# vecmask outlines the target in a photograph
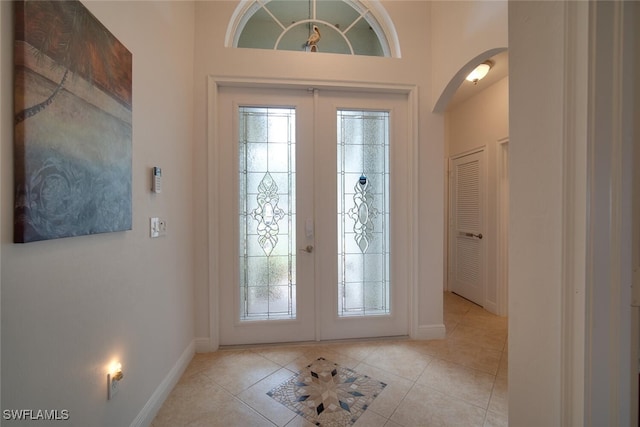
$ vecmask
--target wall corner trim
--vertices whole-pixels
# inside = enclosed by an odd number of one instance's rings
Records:
[[[446,328],[444,324],[436,324],[432,325],[422,325],[418,326],[414,336],[411,336],[412,339],[417,340],[427,340],[444,339],[446,335]]]
[[[189,344],[178,359],[174,365],[153,393],[147,402],[133,421],[130,426],[133,427],[141,427],[150,425],[162,405],[186,369],[195,354],[196,343],[197,339],[193,339]]]

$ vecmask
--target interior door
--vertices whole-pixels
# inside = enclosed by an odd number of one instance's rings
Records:
[[[220,155],[220,199],[225,201],[219,208],[221,248],[220,261],[220,341],[222,345],[400,335],[408,335],[407,292],[409,279],[408,250],[411,244],[407,217],[409,209],[402,209],[409,201],[407,138],[407,97],[402,95],[380,96],[340,92],[297,90],[273,90],[229,87],[220,89],[218,99]]]
[[[486,244],[486,237],[483,233],[484,215],[484,151],[480,151],[452,159],[451,164],[450,189],[450,259],[449,282],[450,290],[482,306],[484,305]]]

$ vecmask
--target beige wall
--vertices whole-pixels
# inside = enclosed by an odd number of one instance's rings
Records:
[[[449,158],[480,148],[484,148],[487,171],[487,202],[486,211],[488,228],[482,233],[486,236],[487,258],[487,283],[485,308],[495,313],[497,309],[497,281],[498,249],[497,245],[498,231],[498,169],[499,141],[508,137],[509,131],[508,125],[509,111],[508,95],[509,81],[507,77],[490,86],[473,97],[449,110],[445,116],[446,136],[446,144]]]
[[[442,325],[444,202],[444,116],[430,113],[436,98],[461,66],[487,49],[506,46],[505,3],[451,2],[382,1],[398,32],[402,53],[401,59],[320,55],[225,48],[222,44],[237,1],[185,2],[124,2],[92,1],[85,4],[133,53],[134,78],[133,99],[133,231],[16,245],[12,243],[12,129],[11,82],[11,3],[0,1],[0,42],[2,46],[0,73],[1,197],[2,362],[2,408],[47,407],[69,408],[77,425],[129,425],[186,353],[188,357],[194,337],[207,343],[217,314],[210,312],[208,224],[215,223],[216,212],[208,207],[207,117],[207,76],[349,82],[415,85],[418,89],[419,181],[419,266],[418,325],[426,327]],[[115,400],[106,402],[106,366],[116,357],[122,362],[126,376]],[[158,215],[168,219],[168,236],[155,240],[148,238],[148,219]],[[163,194],[151,195],[149,169],[156,164],[164,168]],[[473,29],[473,37],[458,37],[455,28]],[[431,17],[432,8],[440,11],[436,20]]]
[[[465,67],[472,67],[458,77],[462,79],[478,64],[470,62],[486,52],[501,48],[507,48],[508,44],[507,21],[507,0],[491,1],[474,0],[470,1],[436,1],[430,2],[432,11],[430,24],[431,28],[430,41],[432,48],[432,103],[429,107],[431,111],[439,100],[443,111],[446,107],[446,103],[457,89],[457,85],[450,86],[451,81]]]
[[[560,2],[514,2],[509,3],[510,79],[510,185],[509,290],[509,424],[516,426],[562,426],[561,402],[562,360],[562,318],[563,286],[570,285],[563,282],[562,262],[563,254],[563,153],[565,117],[563,110],[565,52],[563,42],[566,18],[564,4]],[[579,221],[584,212],[584,208],[574,220]],[[531,80],[532,76],[537,76],[533,85]]]
[[[351,58],[322,55],[301,57],[295,52],[246,51],[223,48],[226,25],[237,2],[86,2],[89,8],[134,54],[133,231],[17,245],[12,244],[12,221],[11,2],[0,2],[0,159],[0,255],[2,295],[2,408],[68,408],[77,425],[129,425],[192,342],[195,316],[196,337],[209,338],[209,293],[207,227],[212,212],[207,212],[206,75],[355,81],[415,84],[419,87],[420,182],[420,325],[428,325],[442,321],[444,117],[429,114],[438,96],[465,64],[488,49],[506,46],[504,2],[445,2],[383,1],[398,30],[403,59]],[[575,322],[576,335],[584,331],[584,317],[564,318],[562,302],[585,294],[562,295],[567,285],[562,276],[563,194],[559,185],[565,177],[563,144],[566,129],[565,112],[587,104],[586,95],[573,93],[572,106],[565,103],[566,75],[578,75],[584,85],[587,61],[574,61],[575,74],[567,74],[567,2],[514,2],[509,3],[511,220],[510,225],[509,413],[511,426],[562,425],[561,391],[562,367],[581,370],[584,357],[577,353],[574,363],[566,363],[561,328],[563,321]],[[608,368],[625,366],[614,359],[607,368],[599,358],[590,368],[604,379],[591,385],[597,405],[590,409],[605,415],[629,413],[627,395],[618,406],[610,403],[608,380],[623,375]],[[120,393],[113,402],[105,402],[105,366],[116,356],[122,361],[126,375]],[[165,169],[164,194],[153,198],[149,192],[149,167],[158,164]],[[168,218],[169,235],[156,241],[148,238],[148,217],[157,215]],[[606,348],[609,331],[625,330],[613,322],[608,331],[593,330],[597,350]],[[611,319],[618,320],[607,303],[595,306]],[[585,226],[585,209],[569,223]],[[579,414],[583,404],[577,392],[572,403]],[[587,28],[587,13],[572,22]],[[586,124],[585,111],[578,112],[576,121]],[[569,385],[581,389],[578,379]]]
[[[131,424],[181,355],[193,346],[193,202],[192,179],[193,125],[193,2],[86,2],[86,6],[133,54],[133,231],[21,244],[12,244],[13,199],[11,62],[12,54],[11,41],[12,3],[2,1],[0,5],[1,63],[1,183],[2,222],[0,232],[2,248],[2,409],[68,409],[74,426],[123,426]],[[115,358],[123,364],[124,378],[118,395],[111,401],[106,401],[106,376],[108,364]],[[168,220],[168,236],[153,240],[148,237],[150,216],[161,216]],[[157,195],[150,194],[150,167],[160,165],[164,172],[164,192]]]

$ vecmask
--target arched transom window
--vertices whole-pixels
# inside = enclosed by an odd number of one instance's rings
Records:
[[[400,57],[400,51],[396,33],[392,23],[382,6],[376,1],[342,0],[247,0],[241,1],[232,18],[227,33],[226,45],[230,47],[284,50],[392,57]]]

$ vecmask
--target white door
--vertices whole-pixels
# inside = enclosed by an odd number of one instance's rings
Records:
[[[450,187],[450,236],[449,240],[450,256],[449,283],[450,290],[480,305],[484,305],[486,244],[486,237],[483,233],[484,217],[484,152],[480,151],[475,153],[452,159],[451,164]]]
[[[408,335],[407,299],[410,240],[406,205],[409,201],[407,163],[407,97],[400,95],[373,96],[318,91],[229,88],[220,88],[218,99],[219,160],[220,224],[220,341],[222,345],[400,335]]]

